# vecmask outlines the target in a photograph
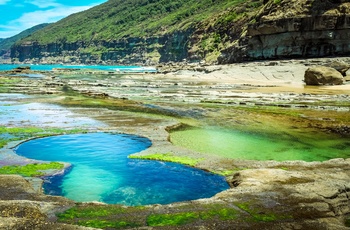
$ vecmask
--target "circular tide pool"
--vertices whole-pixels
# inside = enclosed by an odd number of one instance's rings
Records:
[[[149,139],[133,135],[102,133],[90,133],[47,137],[33,140],[23,143],[15,149],[16,153],[25,157],[39,160],[68,162],[72,164],[71,170],[63,176],[47,178],[44,187],[45,193],[53,195],[61,195],[79,202],[98,201],[113,204],[138,205],[155,204],[162,204],[210,197],[228,188],[228,185],[223,177],[179,164],[164,162],[132,159],[128,159],[127,155],[144,150],[152,145]]]

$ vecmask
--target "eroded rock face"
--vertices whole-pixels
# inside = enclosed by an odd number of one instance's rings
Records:
[[[322,66],[315,66],[317,67],[312,67],[308,68],[305,72],[304,78],[306,85],[340,85],[344,83],[344,79],[342,74],[334,68]]]
[[[321,1],[291,0],[283,0],[278,4],[273,1],[269,1],[265,6],[260,15],[256,16],[257,22],[248,25],[247,33],[239,40],[239,44],[229,48],[222,52],[219,62],[223,64],[225,63],[255,60],[292,58],[305,58],[344,55],[350,54],[349,36],[350,30],[350,3],[343,1]]]
[[[243,170],[235,174],[232,178],[231,183],[235,188],[217,195],[222,199],[230,197],[235,202],[246,202],[257,209],[264,210],[266,213],[271,212],[282,214],[286,216],[293,216],[294,222],[277,223],[272,229],[298,229],[298,225],[302,229],[350,229],[344,225],[345,219],[350,213],[350,201],[349,196],[350,188],[349,159],[334,159],[323,163],[317,162],[308,163],[304,162],[284,162],[279,163],[272,168],[264,168]],[[262,164],[270,164],[266,162]]]
[[[188,48],[186,44],[192,31],[181,31],[159,37],[151,37],[147,38],[139,37],[134,37],[110,41],[106,41],[102,40],[89,42],[78,41],[74,42],[54,42],[47,44],[41,44],[35,41],[31,42],[27,42],[20,45],[15,45],[11,47],[11,58],[14,58],[21,62],[28,61],[42,63],[78,63],[93,64],[97,63],[106,64],[111,64],[115,63],[124,64],[138,63],[147,65],[162,62],[177,62],[181,61],[188,56]],[[109,50],[105,52],[101,51],[102,54],[97,54],[86,52],[81,52],[82,49],[92,48],[104,47]],[[153,53],[152,58],[150,58],[150,53]]]

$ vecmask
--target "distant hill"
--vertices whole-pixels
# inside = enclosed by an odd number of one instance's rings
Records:
[[[9,38],[4,39],[0,39],[0,50],[9,50],[13,44],[19,40],[26,37],[35,32],[49,25],[48,23],[44,23],[46,24],[41,24],[33,27],[22,32],[16,35]]]
[[[350,54],[350,41],[347,35],[350,31],[350,1],[340,0],[206,0],[110,0],[102,4],[85,11],[71,15],[32,34],[15,43],[11,49],[11,58],[18,61],[29,61],[45,63],[81,63],[90,64],[94,63],[109,64],[150,64],[187,61],[195,62],[204,61],[208,63],[229,63],[248,60],[259,60],[285,58],[317,57],[333,55],[345,55]]]

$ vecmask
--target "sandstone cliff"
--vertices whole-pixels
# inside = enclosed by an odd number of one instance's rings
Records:
[[[11,57],[16,58],[21,62],[30,60],[31,62],[44,63],[78,63],[93,64],[97,63],[106,64],[132,64],[136,63],[151,64],[160,62],[181,61],[188,56],[186,43],[191,32],[187,31],[182,31],[171,34],[147,38],[139,37],[128,38],[110,41],[104,41],[106,40],[87,42],[83,41],[67,42],[57,42],[46,44],[41,44],[35,41],[26,42],[12,47],[11,52]]]
[[[350,54],[349,34],[350,34],[350,3],[347,1],[295,0],[283,0],[281,1],[268,1],[256,17],[255,22],[247,25],[246,33],[239,39],[237,44],[223,51],[219,59],[219,63],[227,63],[254,60],[294,58],[302,58],[332,56],[340,56]]]

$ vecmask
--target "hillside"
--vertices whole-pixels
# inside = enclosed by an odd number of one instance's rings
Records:
[[[26,37],[35,32],[49,25],[48,23],[43,23],[45,24],[41,24],[28,29],[16,35],[9,38],[4,39],[0,39],[0,50],[6,50],[10,49],[13,44],[14,44],[19,40]]]
[[[103,4],[81,13],[75,14],[66,18],[42,31],[25,40],[35,40],[43,44],[48,44],[54,41],[59,41],[74,42],[78,40],[86,42],[100,40],[109,41],[122,38],[133,37],[142,37],[159,36],[171,33],[175,31],[183,31],[194,28],[198,23],[212,16],[216,16],[217,14],[246,1],[240,0],[229,1],[225,0],[178,0],[174,1],[160,0],[111,0]]]
[[[185,58],[202,60],[206,56],[214,54],[213,61],[220,55],[218,51],[231,41],[230,33],[241,28],[232,28],[234,22],[244,19],[247,15],[251,14],[263,4],[261,0],[236,0],[232,1],[224,0],[178,0],[174,1],[158,0],[111,0],[105,3],[83,12],[72,15],[22,40],[13,48],[12,57],[23,61],[27,59],[34,59],[46,62],[75,62],[92,63],[106,61],[121,63],[135,63],[179,61]]]
[[[350,53],[349,42],[345,35],[350,28],[347,23],[350,7],[348,1],[336,0],[202,0],[176,0],[172,1],[160,0],[110,0],[105,3],[80,13],[74,14],[31,35],[17,42],[11,49],[11,56],[14,61],[26,61],[46,63],[62,62],[66,63],[139,64],[145,65],[166,62],[192,61],[196,62],[204,60],[208,63],[228,63],[240,61],[297,57],[312,57],[332,55],[342,55]],[[334,33],[338,39],[334,45],[334,37],[329,37],[330,32]]]
[[[46,24],[41,24],[28,29],[16,35],[9,38],[4,39],[0,39],[0,56],[4,55],[6,53],[10,50],[11,46],[13,45],[19,40],[26,37],[35,32],[45,27],[50,24],[44,23]]]

